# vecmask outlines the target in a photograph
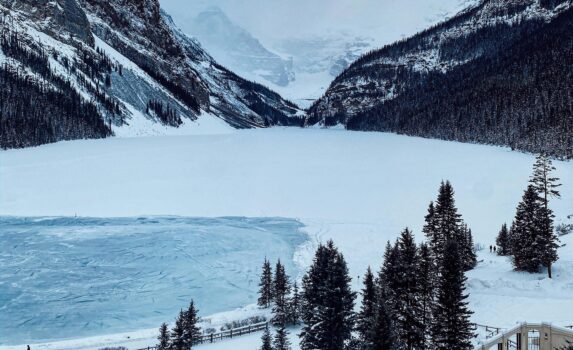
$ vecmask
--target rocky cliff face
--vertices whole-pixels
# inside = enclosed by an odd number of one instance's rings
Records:
[[[8,82],[22,91],[21,97],[0,101],[0,123],[3,127],[0,145],[4,148],[23,147],[61,140],[110,136],[113,130],[135,122],[137,118],[148,119],[146,123],[177,127],[184,123],[194,121],[203,113],[212,113],[235,127],[263,127],[275,125],[301,125],[300,112],[296,106],[264,87],[245,80],[220,66],[199,44],[181,33],[168,17],[162,13],[157,0],[0,0],[0,26],[1,34],[0,61],[6,84],[0,87],[0,92],[9,95]],[[30,82],[42,92],[46,89],[71,98],[69,106],[50,106],[50,100],[42,99],[38,105],[30,105],[24,98],[24,86]],[[69,112],[73,109],[77,119],[65,122],[75,124],[74,130],[60,124],[60,117],[72,118]],[[19,115],[21,108],[36,111]],[[40,112],[51,109],[53,113],[47,115]],[[95,122],[94,115],[98,115],[99,122]]]

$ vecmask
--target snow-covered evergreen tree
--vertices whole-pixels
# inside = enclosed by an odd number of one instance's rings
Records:
[[[288,338],[288,332],[286,329],[284,325],[282,325],[277,328],[273,344],[273,350],[290,350],[291,346],[290,342]]]
[[[540,255],[542,251],[538,241],[539,229],[540,223],[539,214],[542,209],[538,195],[533,185],[529,185],[523,196],[522,200],[518,205],[512,229],[513,240],[514,245],[512,250],[514,267],[519,271],[538,272],[541,264],[541,257]]]
[[[298,325],[300,321],[300,309],[301,305],[299,288],[298,287],[298,283],[295,281],[293,285],[292,294],[288,301],[288,309],[289,313],[288,322],[293,325]]]
[[[414,237],[409,229],[405,229],[401,234],[398,241],[398,272],[395,285],[393,286],[394,300],[394,311],[395,325],[400,340],[405,346],[407,350],[421,349],[424,343],[424,328],[421,322],[422,318],[422,307],[420,302],[418,286],[417,283],[419,271],[418,256],[417,247],[414,241]]]
[[[170,337],[168,327],[166,323],[164,323],[159,327],[158,343],[156,347],[157,350],[168,350],[171,348]]]
[[[185,338],[185,311],[181,310],[177,318],[174,326],[171,332],[170,336],[171,350],[186,350],[186,346],[187,346]]]
[[[372,341],[369,337],[372,328],[375,321],[375,316],[377,297],[374,277],[369,266],[364,277],[362,293],[362,303],[360,311],[357,316],[356,328],[358,337],[358,342],[360,347],[366,350],[372,348]]]
[[[418,291],[421,310],[420,317],[420,321],[424,337],[424,342],[421,349],[431,349],[430,344],[430,332],[432,320],[432,313],[434,306],[434,301],[436,281],[436,268],[427,244],[424,243],[420,245],[418,251],[419,259],[418,272]]]
[[[272,344],[272,340],[268,325],[267,326],[265,329],[261,338],[262,344],[260,348],[260,350],[273,350]]]
[[[284,267],[279,260],[276,265],[275,270],[275,274],[273,288],[274,301],[273,308],[273,316],[272,323],[278,326],[283,326],[287,324],[289,316],[289,301],[287,297],[290,290],[290,284],[288,276],[286,274]]]
[[[302,314],[304,325],[301,334],[301,350],[315,349],[328,350],[343,350],[350,340],[354,326],[354,314],[353,310],[355,295],[350,286],[351,281],[345,259],[330,240],[326,245],[320,245],[317,251],[312,265],[303,279],[303,288],[302,297],[304,310]]]
[[[445,247],[437,289],[437,296],[433,315],[432,330],[432,340],[431,349],[436,350],[470,350],[474,348],[471,342],[473,334],[470,318],[472,313],[468,308],[466,289],[465,283],[467,279],[464,274],[464,265],[460,247],[455,241],[450,240]]]
[[[382,278],[378,278],[377,283],[376,297],[374,321],[369,329],[364,342],[363,343],[363,350],[401,350],[403,347],[396,335],[396,331],[393,320],[392,313],[388,305],[388,287],[385,280]]]
[[[477,255],[475,249],[472,232],[464,222],[460,227],[459,236],[458,240],[461,248],[462,248],[462,255],[464,263],[464,269],[467,271],[474,269],[477,265]]]
[[[507,256],[511,254],[510,236],[509,231],[506,224],[504,223],[501,228],[499,232],[496,240],[497,250],[497,254],[501,256]]]
[[[186,347],[187,349],[191,349],[193,345],[197,344],[200,341],[202,334],[200,327],[198,325],[198,310],[196,309],[193,301],[191,301],[188,310],[184,312],[184,336]]]
[[[270,262],[265,258],[262,271],[261,278],[259,285],[259,291],[258,306],[264,308],[268,308],[271,306],[273,299],[273,291],[272,270]]]
[[[538,212],[539,221],[538,245],[542,265],[548,269],[548,276],[552,279],[552,264],[558,259],[557,250],[558,246],[557,242],[558,240],[554,231],[553,222],[554,216],[549,206],[549,198],[561,198],[558,189],[561,185],[558,178],[551,175],[555,168],[552,164],[551,159],[542,153],[536,159],[532,176],[530,180],[538,195],[542,204],[542,209]]]

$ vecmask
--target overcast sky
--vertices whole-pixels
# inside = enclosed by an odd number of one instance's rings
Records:
[[[404,35],[410,35],[444,18],[445,14],[451,14],[462,8],[462,4],[473,0],[160,0],[162,7],[173,16],[177,23],[193,17],[200,11],[211,6],[218,6],[235,22],[249,31],[256,37],[264,41],[285,37],[305,37],[333,32],[345,31],[350,33],[372,37],[379,43],[383,44],[400,38]]]

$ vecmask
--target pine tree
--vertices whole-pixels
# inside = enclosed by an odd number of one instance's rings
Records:
[[[170,340],[170,336],[167,324],[165,323],[164,323],[160,326],[158,340],[159,342],[156,347],[157,350],[169,350],[171,347]]]
[[[260,289],[259,288],[259,293],[258,306],[265,308],[269,308],[273,300],[273,290],[272,269],[269,261],[265,258],[262,271],[261,278],[259,285]]]
[[[273,313],[273,317],[272,321],[274,325],[280,326],[284,326],[288,322],[289,312],[289,305],[288,301],[287,296],[290,290],[289,278],[286,274],[284,267],[279,260],[276,265],[275,272],[274,285],[273,292],[274,298]]]
[[[353,310],[355,294],[351,289],[350,284],[351,280],[348,273],[348,268],[344,258],[331,241],[324,245],[320,245],[317,251],[312,265],[303,279],[303,290],[302,294],[303,308],[302,318],[305,324],[300,335],[302,339],[300,345],[302,350],[318,349],[325,350],[343,350],[350,340],[354,326],[354,314]]]
[[[557,188],[561,186],[559,182],[559,178],[551,176],[551,172],[555,170],[550,158],[541,153],[536,159],[532,176],[530,182],[539,196],[542,204],[542,210],[539,211],[539,226],[538,247],[542,265],[548,269],[548,276],[552,279],[552,264],[558,259],[557,250],[558,246],[557,242],[558,240],[555,234],[553,224],[554,215],[549,207],[549,198],[560,198],[560,194]]]
[[[510,235],[506,224],[504,223],[501,228],[499,232],[496,240],[496,244],[498,248],[497,250],[497,254],[501,256],[507,256],[511,254]]]
[[[402,272],[400,264],[400,252],[398,246],[398,240],[393,246],[388,241],[384,255],[384,261],[378,278],[385,281],[385,285],[387,286],[386,303],[391,313],[393,313],[398,309],[396,291],[398,289],[399,277]]]
[[[260,349],[261,350],[273,350],[272,344],[272,340],[269,329],[268,324],[267,327],[265,329],[261,339],[262,341],[262,345]]]
[[[202,336],[201,328],[197,326],[198,320],[198,310],[196,310],[195,306],[193,301],[191,301],[188,310],[184,314],[184,334],[185,342],[187,349],[191,349],[193,345],[197,344],[200,340]]]
[[[274,350],[289,350],[291,349],[290,342],[288,338],[288,332],[285,327],[284,325],[283,325],[278,328],[277,327],[276,333],[273,344],[274,346]]]
[[[421,349],[430,349],[430,332],[432,321],[432,313],[434,306],[434,300],[436,280],[436,268],[429,249],[426,244],[421,244],[418,250],[419,254],[418,279],[418,288],[420,305],[421,307],[420,320],[424,337],[424,342],[422,345]]]
[[[431,250],[432,256],[435,261],[437,261],[436,250],[436,246],[437,247],[442,243],[438,241],[438,230],[434,202],[430,202],[428,209],[427,215],[425,217],[425,224],[422,230],[426,237],[428,243]]]
[[[417,247],[414,241],[414,237],[409,229],[405,229],[401,234],[397,244],[398,252],[398,272],[396,281],[392,291],[394,295],[394,309],[395,325],[399,338],[407,350],[420,349],[424,343],[423,325],[421,324],[422,308],[420,304],[417,281],[419,271]]]
[[[519,271],[538,272],[541,264],[541,259],[540,255],[541,251],[538,246],[539,218],[539,213],[542,209],[539,198],[533,185],[529,185],[523,196],[522,200],[518,205],[514,222],[512,229],[513,240],[514,245],[512,250],[514,267]]]
[[[364,286],[362,290],[362,302],[361,309],[357,316],[356,328],[359,342],[365,350],[371,348],[370,344],[372,343],[369,338],[369,333],[375,320],[376,303],[377,301],[376,288],[373,275],[369,266],[364,277]]]
[[[437,297],[433,315],[432,332],[432,349],[439,350],[469,350],[473,349],[471,342],[473,335],[470,317],[472,313],[468,308],[468,304],[467,300],[468,296],[465,292],[466,288],[465,284],[467,279],[464,274],[464,268],[459,245],[454,241],[449,241],[445,247],[443,260],[437,288]]]
[[[391,311],[388,305],[388,287],[385,280],[383,278],[379,278],[377,282],[377,293],[376,297],[374,321],[368,331],[363,346],[363,350],[397,350],[402,348],[397,337]],[[383,277],[383,273],[379,274]]]
[[[176,320],[175,325],[171,332],[171,350],[186,350],[185,331],[185,313],[181,310],[179,315]]]
[[[472,232],[464,222],[460,227],[459,238],[460,246],[462,249],[462,255],[464,263],[464,270],[467,271],[474,269],[477,265],[477,255],[475,249]]]
[[[300,295],[298,285],[295,280],[293,287],[293,291],[288,303],[289,303],[288,307],[289,313],[288,322],[293,325],[298,325],[300,320]]]

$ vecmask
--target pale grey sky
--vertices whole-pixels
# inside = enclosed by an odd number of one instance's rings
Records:
[[[344,31],[355,34],[373,37],[377,43],[382,44],[398,39],[405,35],[410,35],[444,18],[444,14],[453,14],[471,0],[160,0],[162,7],[173,16],[176,22],[181,22],[196,15],[200,11],[211,6],[219,6],[234,21],[263,41],[284,37],[308,37],[314,34],[321,35],[330,32]]]

